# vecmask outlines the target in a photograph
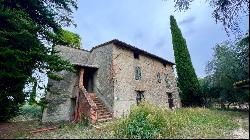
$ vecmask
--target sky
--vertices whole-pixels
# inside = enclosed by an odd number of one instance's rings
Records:
[[[191,8],[185,12],[179,12],[175,11],[173,0],[78,0],[78,10],[74,12],[73,16],[77,27],[67,27],[66,29],[79,34],[81,38],[81,48],[88,50],[95,46],[114,39],[120,40],[137,47],[168,60],[174,63],[174,53],[172,45],[172,40],[170,28],[170,15],[174,16],[183,35],[186,40],[189,51],[194,68],[198,77],[202,77],[205,76],[205,67],[208,61],[212,59],[213,50],[212,49],[216,44],[228,39],[228,37],[221,23],[216,24],[211,14],[213,9],[203,0],[196,0],[191,4]],[[245,20],[241,25],[244,29],[249,29],[248,21]]]

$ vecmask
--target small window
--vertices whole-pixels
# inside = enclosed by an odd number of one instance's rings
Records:
[[[136,66],[135,69],[135,78],[136,80],[140,80],[141,78],[141,68],[138,66]]]
[[[139,59],[139,53],[138,52],[134,52],[134,57],[135,59]]]
[[[137,105],[139,105],[141,101],[145,99],[144,96],[143,92],[141,91],[137,91],[136,99]]]
[[[160,74],[158,71],[157,76],[157,80],[160,84],[161,83]]]
[[[165,68],[167,64],[165,63],[163,63],[163,65]]]

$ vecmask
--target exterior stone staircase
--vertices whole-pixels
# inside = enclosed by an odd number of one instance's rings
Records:
[[[99,122],[103,122],[108,121],[112,119],[112,113],[108,111],[108,110],[105,106],[96,95],[96,93],[86,93],[89,94],[90,99],[93,101],[96,107],[94,112],[91,113],[91,117],[92,116],[91,118],[95,118],[96,121]]]

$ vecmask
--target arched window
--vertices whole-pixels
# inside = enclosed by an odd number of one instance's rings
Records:
[[[141,68],[138,66],[136,66],[135,69],[135,78],[136,80],[140,80],[141,78]]]

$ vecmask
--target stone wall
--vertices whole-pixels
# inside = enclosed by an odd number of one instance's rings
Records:
[[[62,72],[57,73],[64,77],[64,80],[58,81],[57,81],[50,79],[48,81],[48,91],[46,96],[46,100],[48,101],[47,107],[45,108],[43,113],[42,122],[52,122],[69,121],[72,117],[72,115],[74,107],[74,99],[76,90],[78,85],[78,74],[70,72],[64,71],[60,71]]]
[[[109,44],[107,45],[93,49],[93,51],[91,51],[91,55],[90,58],[92,61],[92,65],[94,65],[98,66],[98,69],[94,77],[94,91],[101,100],[108,108],[109,111],[113,112],[113,94],[114,86],[113,81],[112,64],[112,60],[113,44]]]
[[[48,104],[43,113],[42,122],[54,122],[67,121],[71,120],[75,103],[75,98],[78,87],[78,75],[77,71],[76,73],[66,71],[62,71],[57,73],[58,74],[64,77],[64,79],[60,81],[56,81],[51,79],[48,79],[48,91],[46,95],[46,99],[48,102]],[[58,53],[63,59],[68,60],[72,63],[76,63],[84,65],[86,64],[90,64],[91,63],[89,60],[90,52],[82,50],[64,46],[55,46],[55,50],[60,52]]]
[[[134,59],[134,53],[128,49],[116,46],[113,50],[113,58],[114,80],[114,116],[117,117],[129,114],[129,112],[131,105],[136,103],[136,94],[137,94],[136,90],[144,90],[144,96],[146,100],[152,102],[156,104],[164,107],[168,107],[168,98],[167,94],[168,92],[173,94],[174,104],[175,107],[180,107],[180,101],[175,79],[172,65],[168,65],[164,66],[163,63],[150,57],[143,55],[139,55],[139,59]],[[135,67],[138,66],[141,68],[141,80],[135,80]],[[170,82],[170,86],[168,87],[164,79],[164,74],[167,74],[168,80],[166,80]],[[157,75],[158,71],[160,74],[160,84],[157,79]]]
[[[172,65],[168,64],[164,66],[162,62],[151,57],[140,54],[139,59],[135,59],[132,51],[124,47],[115,46],[112,42],[111,43],[95,48],[90,51],[87,51],[79,49],[62,46],[56,46],[55,49],[60,52],[59,54],[63,59],[68,60],[73,64],[77,64],[88,67],[89,66],[96,66],[98,68],[94,75],[94,91],[98,97],[105,105],[109,111],[114,113],[114,117],[119,117],[123,115],[128,115],[131,105],[136,103],[136,98],[137,90],[144,91],[144,96],[146,100],[164,107],[168,107],[168,98],[167,93],[172,93],[175,107],[180,107],[180,100]],[[63,71],[58,73],[66,79],[59,81],[55,81],[49,78],[48,85],[48,91],[46,98],[49,102],[48,106],[44,111],[42,121],[45,122],[52,122],[67,121],[71,120],[73,111],[75,104],[75,95],[78,91],[78,82],[79,78],[77,73]],[[141,80],[135,80],[135,67],[138,66],[141,68]],[[160,82],[158,82],[157,73],[160,73]],[[165,75],[167,75],[167,83],[165,80]]]
[[[80,49],[73,48],[65,46],[55,46],[55,50],[60,52],[58,53],[61,57],[62,56],[63,59],[67,60],[72,63],[74,64],[78,63],[77,64],[85,65],[87,64],[90,65],[92,63],[90,57],[90,53],[91,52]]]

